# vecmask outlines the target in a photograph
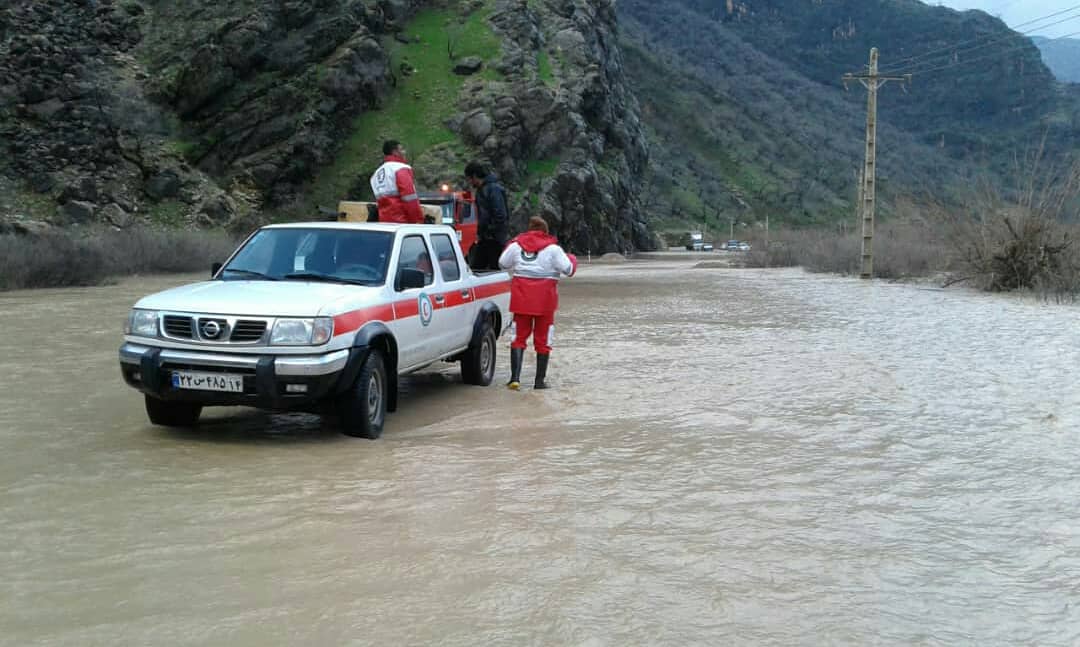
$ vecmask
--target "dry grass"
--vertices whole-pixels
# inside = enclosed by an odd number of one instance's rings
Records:
[[[30,236],[0,235],[0,290],[47,287],[99,285],[116,276],[145,273],[164,273],[208,270],[213,261],[223,261],[236,246],[237,238],[222,232],[201,232],[166,230],[133,229],[121,231],[73,231]]]
[[[1016,161],[1012,187],[989,181],[974,186],[964,208],[949,208],[942,205],[906,203],[899,205],[897,220],[877,227],[874,244],[874,276],[890,279],[947,274],[945,285],[964,283],[989,292],[1026,291],[1048,298],[1071,301],[1080,298],[1080,223],[1080,161],[1064,161],[1054,164],[1045,162],[1044,149],[1040,146]],[[840,235],[824,230],[787,230],[774,233],[770,246],[758,240],[754,251],[746,255],[744,265],[756,267],[802,266],[811,271],[851,274],[858,273],[861,241],[859,234]]]
[[[1017,164],[1018,190],[1008,194],[996,185],[987,183],[977,189],[969,210],[959,213],[941,211],[951,226],[951,236],[960,264],[955,282],[969,281],[980,289],[991,291],[1031,291],[1047,297],[1076,299],[1080,294],[1080,251],[1075,244],[1080,228],[1076,223],[1080,194],[1080,161],[1057,167],[1044,165],[1041,147]]]
[[[860,269],[861,236],[857,234],[844,235],[825,230],[788,229],[773,232],[767,245],[764,240],[754,241],[753,250],[743,255],[740,263],[748,267],[784,267],[801,266],[809,271],[843,274],[858,274]],[[879,278],[896,279],[926,276],[952,269],[954,255],[938,229],[915,222],[881,224],[876,228],[874,244],[874,275]]]

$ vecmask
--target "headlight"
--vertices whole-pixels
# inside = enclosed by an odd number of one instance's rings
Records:
[[[321,345],[327,343],[333,335],[333,318],[319,317],[312,319],[278,319],[272,331],[270,344],[275,345]]]
[[[130,314],[124,328],[125,334],[147,337],[156,337],[158,334],[158,312],[138,309],[133,309]]]

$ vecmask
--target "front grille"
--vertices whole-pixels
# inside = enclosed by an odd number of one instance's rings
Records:
[[[219,342],[227,340],[229,334],[228,323],[225,319],[209,317],[200,317],[197,323],[199,336],[202,340]]]
[[[189,339],[193,338],[192,321],[191,317],[172,315],[165,315],[163,319],[164,321],[164,328],[166,336]]]
[[[249,320],[237,320],[229,341],[242,343],[259,341],[264,335],[267,325],[265,321]]]
[[[173,312],[162,315],[163,335],[168,338],[188,340],[217,345],[241,344],[254,345],[266,342],[273,319],[237,319],[229,316],[215,315],[186,314]]]

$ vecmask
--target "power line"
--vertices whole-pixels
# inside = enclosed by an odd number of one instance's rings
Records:
[[[1008,54],[1017,51],[1028,48],[1028,43],[1007,49],[983,55],[977,57],[954,62],[947,65],[917,71],[916,74],[927,74],[952,68]],[[1051,42],[1069,38],[1075,36],[1080,35],[1080,31],[1078,31],[1048,40]]]
[[[1014,40],[1015,34],[1010,34],[991,41],[987,42],[977,46],[951,52],[943,56],[939,55],[935,60],[929,60],[916,64],[913,68],[907,71],[914,72],[919,72],[919,67],[928,65],[935,66],[942,64],[949,58],[955,58],[961,56],[966,56],[979,51],[1008,40]],[[1020,35],[1025,36],[1031,35],[1040,30],[1074,20],[1080,19],[1080,13],[1073,16],[1045,25],[1029,32],[1021,32]],[[1028,42],[1013,47],[1012,49],[1019,49],[1028,47]]]
[[[950,51],[976,43],[983,39],[985,36],[978,36],[973,38],[948,45],[917,55],[912,56],[889,64],[886,68],[893,68],[904,67],[924,58],[930,57],[937,54]],[[1021,28],[1080,9],[1080,4],[1078,4],[1059,11],[1018,24],[1011,28],[1013,31],[1017,31]],[[1033,32],[1052,25],[1046,25],[1029,30]],[[1012,37],[1011,33],[1004,38]]]
[[[1079,13],[1025,32],[1010,32],[994,39],[971,47],[964,48],[954,47],[945,52],[940,53],[923,61],[914,64],[913,69],[928,65],[933,66],[939,65],[949,58],[970,54],[1007,41],[1014,40],[1019,36],[1031,36],[1044,29],[1075,20],[1080,19]]]
[[[983,35],[955,43],[933,50],[906,58],[889,64],[886,69],[896,69],[908,66],[919,60],[939,54],[943,52],[947,52],[976,43],[984,39]],[[1012,29],[1015,32],[1024,27],[1080,9],[1080,3],[1062,10],[1015,25]],[[1044,25],[1039,27],[1031,29],[1030,32],[1037,31],[1053,25]],[[1011,33],[996,40],[1002,40],[1013,37],[1015,35]]]

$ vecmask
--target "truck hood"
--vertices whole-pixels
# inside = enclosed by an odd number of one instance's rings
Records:
[[[208,281],[179,287],[150,295],[138,301],[134,307],[153,310],[230,315],[241,315],[271,317],[293,317],[332,316],[339,313],[339,308],[346,305],[355,306],[366,305],[374,301],[380,288],[343,284],[296,281]]]

